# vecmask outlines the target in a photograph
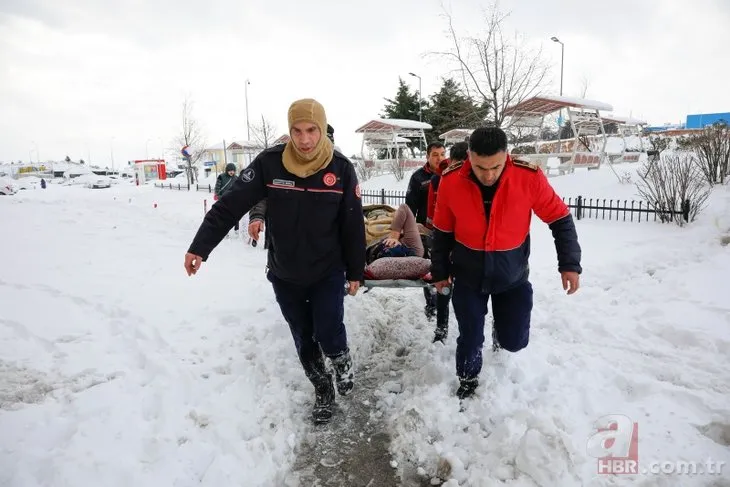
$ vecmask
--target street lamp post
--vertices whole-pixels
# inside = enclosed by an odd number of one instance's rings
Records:
[[[245,99],[246,115],[247,137],[247,141],[250,141],[250,124],[249,119],[248,98],[248,89],[247,89],[250,82],[247,78],[245,81]]]
[[[551,40],[560,44],[561,46],[561,63],[560,86],[560,96],[564,95],[563,94],[563,77],[564,55],[564,43],[557,38],[558,37],[552,36]],[[558,123],[558,140],[561,141],[562,139],[562,108],[560,111]]]
[[[563,91],[563,76],[564,54],[564,43],[560,41],[557,37],[553,36],[551,40],[560,44],[561,46],[561,67],[560,88],[560,94],[562,97]]]
[[[414,77],[418,78],[419,82],[419,122],[422,122],[422,80],[420,76],[414,73],[410,72],[408,74]]]

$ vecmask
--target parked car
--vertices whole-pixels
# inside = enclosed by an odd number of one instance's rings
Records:
[[[16,185],[15,185],[13,180],[5,178],[0,178],[0,195],[12,195],[16,194],[18,190]]]
[[[67,185],[81,185],[87,188],[95,189],[106,188],[110,188],[112,181],[108,176],[98,175],[97,175],[90,172],[73,177],[68,178],[64,184]]]
[[[108,177],[104,176],[100,176],[91,180],[90,178],[86,185],[87,188],[95,189],[110,188],[113,181]]]

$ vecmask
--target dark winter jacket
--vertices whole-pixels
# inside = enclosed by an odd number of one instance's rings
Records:
[[[258,203],[250,210],[249,215],[249,222],[252,223],[256,221],[264,222],[265,227],[266,225],[266,200],[264,199]],[[269,242],[269,233],[264,229],[265,248],[268,249],[270,245]]]
[[[431,179],[434,174],[429,165],[427,164],[414,172],[410,179],[406,194],[406,203],[409,207],[416,218],[416,222],[426,226],[428,214],[428,195]]]
[[[266,222],[266,200],[264,199],[258,203],[250,210],[249,215],[249,222],[259,221]]]
[[[300,178],[288,172],[283,166],[282,157],[284,145],[279,145],[262,152],[241,174],[229,191],[210,208],[188,251],[206,260],[235,223],[257,203],[266,198],[266,230],[269,235],[268,266],[273,275],[280,279],[302,285],[312,285],[333,272],[342,271],[350,281],[362,281],[365,264],[365,232],[362,205],[357,177],[352,162],[335,150],[333,159],[326,168],[307,178]]]
[[[479,182],[472,176],[471,165],[468,160],[458,167],[452,166],[445,170],[441,179],[435,214],[431,273],[435,282],[452,276],[460,283],[487,294],[498,294],[521,284],[529,278],[530,224],[533,212],[550,227],[555,241],[559,272],[570,271],[581,273],[581,252],[574,223],[568,207],[554,191],[543,172],[536,166],[519,161],[512,161],[509,156],[489,208],[489,215],[485,214],[485,205]]]
[[[231,176],[226,172],[218,175],[214,189],[214,194],[220,198],[224,194],[232,189],[237,176]]]

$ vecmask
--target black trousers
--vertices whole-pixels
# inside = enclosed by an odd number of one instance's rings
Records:
[[[326,375],[322,354],[332,359],[348,351],[347,334],[343,320],[344,316],[345,279],[344,273],[337,272],[311,285],[305,286],[298,285],[279,279],[269,271],[268,278],[273,286],[274,292],[282,313],[289,326],[300,361],[308,378],[314,383],[320,380]]]

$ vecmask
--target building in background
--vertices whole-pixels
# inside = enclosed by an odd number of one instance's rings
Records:
[[[687,129],[700,129],[718,122],[723,122],[728,125],[730,125],[730,112],[723,113],[693,114],[687,115],[685,127]]]

